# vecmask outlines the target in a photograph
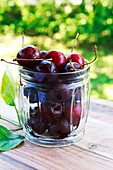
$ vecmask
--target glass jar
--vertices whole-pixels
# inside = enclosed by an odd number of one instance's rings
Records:
[[[41,146],[54,147],[67,146],[79,141],[83,136],[87,119],[89,106],[89,102],[90,94],[89,96],[90,88],[89,86],[90,82],[89,74],[90,66],[87,66],[83,69],[72,72],[60,73],[41,73],[37,72],[29,71],[25,69],[20,69],[19,98],[18,96],[19,102],[19,111],[21,116],[21,120],[26,139],[36,144]]]

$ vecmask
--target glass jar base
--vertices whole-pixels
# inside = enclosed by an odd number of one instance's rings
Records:
[[[35,137],[30,134],[31,133],[25,132],[25,138],[32,143],[38,145],[38,146],[49,147],[61,147],[68,146],[72,145],[76,143],[82,139],[84,135],[84,131],[83,131],[77,135],[73,136],[63,139],[55,139],[49,138]]]

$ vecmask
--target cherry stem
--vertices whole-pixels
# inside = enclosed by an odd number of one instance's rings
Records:
[[[25,61],[39,61],[48,60],[52,61],[52,59],[51,58],[47,59],[38,58],[34,59],[26,59],[18,58],[14,58],[13,61],[22,61],[20,60]]]
[[[11,62],[7,61],[3,59],[0,60],[0,61],[7,62],[5,63],[17,65],[19,68],[21,65]],[[32,71],[30,68],[24,67],[25,68],[28,70]]]
[[[24,32],[22,32],[22,49],[24,46]]]
[[[76,70],[73,64],[71,59],[70,58],[69,62],[73,70],[76,71]]]
[[[13,64],[19,66],[21,65],[11,62],[4,60],[6,59],[1,59],[0,61],[3,61],[9,64]]]
[[[94,50],[93,50],[95,54],[95,56],[93,60],[80,66],[79,68],[84,67],[82,66],[88,65],[92,63],[96,60],[98,56],[97,55],[97,47],[98,46],[94,45]]]
[[[76,35],[74,39],[73,46],[72,44],[71,54],[73,52],[74,48],[75,42],[77,39],[79,35],[79,33],[76,33]]]
[[[36,60],[40,61],[41,60],[41,61],[45,60],[49,60],[52,61],[51,57],[50,59],[41,59],[42,58],[36,59],[26,59],[16,58],[12,60],[15,61],[19,60],[32,61],[36,61]],[[16,65],[20,67],[22,65],[20,65],[16,63],[7,61],[4,59],[0,59],[0,61],[2,61],[8,63],[8,64],[12,64]],[[29,69],[27,70],[33,71],[31,69],[24,66],[24,68]]]

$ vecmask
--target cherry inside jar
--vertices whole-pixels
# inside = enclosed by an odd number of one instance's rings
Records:
[[[58,73],[41,73],[27,70],[23,68],[19,70],[20,72],[19,94],[18,98],[19,102],[19,111],[21,116],[21,120],[26,138],[33,143],[41,146],[52,147],[57,147],[70,145],[80,140],[83,136],[87,119],[89,106],[90,90],[89,86],[90,82],[89,74],[90,66],[87,66],[83,69],[72,72]]]

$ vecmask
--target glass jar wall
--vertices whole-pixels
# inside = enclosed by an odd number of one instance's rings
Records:
[[[90,65],[85,68],[74,72],[60,73],[41,73],[25,70],[27,69],[20,69],[19,98],[18,96],[19,104],[19,111],[21,116],[21,120],[26,138],[33,143],[43,146],[52,147],[57,147],[70,145],[80,140],[83,136],[87,119],[88,114],[89,104],[90,80],[89,75]]]

